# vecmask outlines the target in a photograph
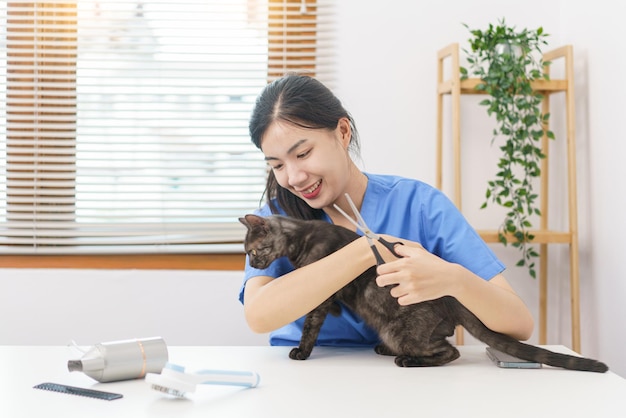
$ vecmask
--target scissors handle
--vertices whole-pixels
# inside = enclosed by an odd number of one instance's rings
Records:
[[[403,243],[398,241],[396,242],[390,242],[379,236],[378,240],[381,244],[391,252],[394,256],[398,258],[402,258],[404,256],[399,255],[395,250],[395,245],[404,245]]]
[[[380,253],[376,247],[375,244],[372,243],[370,246],[373,253],[375,257],[377,266],[384,264],[385,262]]]
[[[394,255],[398,258],[402,258],[402,256],[397,253],[394,248],[396,244],[404,245],[402,242],[394,242],[392,243],[378,236],[378,241]],[[381,265],[385,263],[385,262],[377,248],[372,242],[370,246],[374,254],[376,261],[376,265]]]
[[[364,232],[364,234],[367,238],[373,253],[374,253],[376,260],[378,266],[385,263],[382,257],[373,242],[373,240],[377,240],[395,256],[399,259],[403,257],[397,253],[394,248],[396,244],[404,245],[402,242],[389,242],[371,231],[367,226],[364,220],[350,196],[346,192],[345,197],[358,221],[358,222],[353,219],[335,203],[334,205],[335,209],[341,213],[344,217],[358,229]]]

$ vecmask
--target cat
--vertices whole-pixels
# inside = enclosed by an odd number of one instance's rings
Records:
[[[388,289],[375,284],[376,267],[374,265],[306,315],[299,346],[292,349],[289,354],[290,359],[305,360],[310,356],[322,325],[327,315],[340,313],[339,302],[360,316],[366,324],[377,332],[381,341],[374,349],[377,354],[395,356],[395,364],[402,367],[440,366],[457,359],[461,353],[446,339],[452,336],[457,325],[463,326],[469,333],[482,342],[500,351],[521,359],[567,369],[605,373],[609,369],[604,363],[591,359],[553,352],[546,349],[523,343],[509,336],[491,330],[453,296],[446,296],[433,300],[402,306],[390,294]],[[303,220],[277,215],[264,217],[248,214],[238,220],[248,228],[243,244],[251,266],[262,269],[279,257],[286,256],[296,269],[329,255],[359,237],[357,233],[349,229],[320,220]]]

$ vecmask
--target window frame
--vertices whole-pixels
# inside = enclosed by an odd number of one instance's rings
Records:
[[[0,254],[0,268],[65,268],[88,269],[140,269],[205,270],[244,270],[245,256],[242,245],[241,250],[233,252],[173,253],[164,254],[156,252],[152,253],[120,254],[66,254],[52,255]],[[293,16],[293,11],[297,9],[308,8],[308,12],[317,12],[316,0],[268,0],[268,10],[269,16],[268,35],[269,39],[267,81],[271,81],[288,71],[305,71],[311,75],[315,76],[316,48],[311,48],[310,44],[301,44],[301,36],[317,36],[317,26],[308,22],[299,23]],[[293,17],[288,24],[282,22],[289,16]],[[72,13],[71,4],[68,3],[68,13]],[[10,1],[7,6],[12,6]]]

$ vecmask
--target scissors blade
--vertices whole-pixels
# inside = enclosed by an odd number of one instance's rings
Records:
[[[343,210],[337,205],[335,203],[333,206],[351,223],[359,230],[364,231],[361,225],[358,223],[350,216]]]
[[[378,265],[384,264],[384,260],[378,251],[374,242],[374,240],[378,240],[378,236],[375,234],[368,228],[356,207],[347,192],[345,195],[348,201],[359,222],[357,222],[337,205],[336,204],[332,205],[351,223],[359,230],[361,230],[367,239],[369,245],[371,249],[374,254]]]
[[[371,239],[378,240],[379,238],[377,234],[370,230],[361,214],[352,200],[348,193],[346,193],[345,196],[357,219],[361,229],[366,236]]]

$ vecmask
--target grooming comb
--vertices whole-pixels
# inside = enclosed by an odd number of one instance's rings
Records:
[[[90,389],[70,386],[62,384],[46,382],[34,386],[34,388],[63,393],[94,398],[105,400],[112,400],[121,398],[124,396],[120,394]]]
[[[244,371],[222,370],[201,370],[194,373],[190,373],[186,372],[184,367],[167,362],[160,374],[150,373],[146,374],[145,381],[151,384],[152,389],[162,392],[168,395],[181,398],[185,397],[186,393],[195,392],[196,386],[200,384],[213,385],[223,385],[238,386],[248,388],[255,388],[259,383],[260,377],[256,372]]]

